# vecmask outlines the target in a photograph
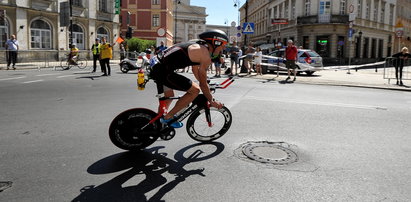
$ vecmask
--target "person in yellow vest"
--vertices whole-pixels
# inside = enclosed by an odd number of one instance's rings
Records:
[[[103,73],[102,77],[103,76],[110,76],[111,71],[110,64],[110,59],[112,59],[112,47],[117,43],[112,44],[112,45],[106,41],[106,37],[102,37],[102,43],[100,46],[100,63]]]
[[[71,47],[68,60],[69,64],[73,65],[77,65],[77,62],[79,50],[76,46],[77,45],[73,43],[71,46]]]
[[[92,73],[95,73],[96,71],[97,60],[99,60],[100,56],[100,45],[102,45],[98,42],[100,41],[99,38],[96,38],[95,40],[95,44],[92,45],[91,49],[93,56],[93,69]]]

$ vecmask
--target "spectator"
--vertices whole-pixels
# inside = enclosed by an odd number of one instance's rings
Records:
[[[260,47],[257,47],[256,53],[254,57],[255,58],[254,61],[256,65],[256,69],[257,75],[262,75],[261,67],[262,59],[262,52]]]
[[[245,52],[246,58],[245,56],[244,63],[245,67],[247,68],[248,74],[251,74],[252,68],[252,61],[254,56],[255,50],[255,49],[252,44],[253,43],[249,43],[248,46],[247,50]]]
[[[155,52],[157,56],[160,52],[161,53],[168,48],[167,47],[167,46],[164,45],[164,41],[161,41],[160,44],[161,45],[156,48],[156,52]]]
[[[407,47],[403,47],[401,50],[401,52],[399,52],[391,56],[396,59],[393,61],[395,68],[395,74],[397,82],[395,83],[398,85],[403,85],[402,78],[402,73],[404,65],[405,60],[407,60],[411,55],[410,55]]]
[[[99,60],[100,56],[100,45],[102,45],[98,42],[100,41],[99,38],[96,38],[95,40],[95,44],[93,44],[91,48],[93,55],[93,69],[92,73],[95,73],[96,71],[97,64],[97,60]]]
[[[19,49],[19,45],[18,40],[17,40],[15,35],[11,35],[11,37],[8,41],[7,39],[5,46],[6,44],[7,56],[7,69],[8,71],[11,63],[12,65],[12,67],[15,71],[15,65],[17,61],[17,53]]]
[[[106,37],[103,37],[102,39],[102,43],[100,47],[101,52],[100,57],[100,63],[103,73],[102,77],[103,76],[110,76],[111,72],[110,63],[110,59],[112,59],[112,48],[115,44],[115,42],[112,46],[111,44],[106,42]]]
[[[214,62],[215,70],[215,76],[213,77],[220,78],[221,76],[221,66],[224,62],[223,52],[222,51],[217,54],[219,55],[214,55],[214,53],[211,57],[213,64]]]
[[[150,47],[151,53],[150,54],[150,58],[153,58],[155,55],[155,47],[153,46]]]
[[[125,42],[124,40],[121,44],[120,42],[120,49],[119,47],[120,55],[120,61],[124,60],[126,57],[126,47]]]
[[[239,54],[241,50],[240,49],[237,45],[238,44],[234,41],[232,46],[231,46],[229,50],[230,54],[231,67],[231,71],[230,75],[233,75],[233,71],[235,75],[238,75],[237,69],[239,64]],[[233,68],[234,65],[234,70]]]
[[[286,60],[286,67],[288,70],[288,76],[286,80],[289,80],[291,71],[293,71],[294,75],[294,77],[293,81],[297,80],[296,79],[296,74],[297,72],[295,68],[296,68],[297,50],[297,49],[294,45],[292,40],[288,40],[287,45],[284,56]]]

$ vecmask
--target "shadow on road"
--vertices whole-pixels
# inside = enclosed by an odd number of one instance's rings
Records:
[[[201,168],[193,170],[187,170],[183,167],[192,162],[206,160],[214,157],[218,155],[225,149],[223,143],[213,142],[212,143],[202,144],[199,143],[188,146],[180,150],[175,154],[174,159],[167,157],[168,153],[162,153],[159,151],[165,147],[159,146],[147,149],[140,152],[126,152],[115,154],[100,160],[93,164],[87,169],[88,173],[97,175],[117,172],[128,169],[127,171],[102,184],[97,186],[91,185],[83,187],[79,196],[72,200],[73,202],[96,201],[102,202],[107,201],[120,201],[124,202],[133,201],[160,201],[165,195],[176,187],[179,183],[184,181],[189,177],[193,175],[198,175],[205,177],[203,173],[205,169]],[[124,182],[125,183],[136,175],[146,175],[145,179],[135,185],[131,186],[123,187]],[[211,146],[215,146],[215,150],[211,152],[201,150],[201,146]],[[145,194],[156,189],[160,188],[149,200]],[[174,180],[168,182],[164,176],[169,176],[170,174],[175,176]],[[194,152],[188,152],[189,150]]]

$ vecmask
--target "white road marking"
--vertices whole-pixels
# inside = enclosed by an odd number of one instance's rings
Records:
[[[78,76],[76,75],[62,75],[64,76],[59,76],[55,78],[60,78],[71,77]]]
[[[292,100],[285,99],[265,98],[257,97],[249,96],[251,97],[246,97],[246,99],[252,99],[264,101],[284,102],[285,103],[305,104],[318,105],[329,106],[344,107],[348,108],[367,109],[372,109],[387,110],[387,107],[378,106],[366,105],[349,104],[343,103],[322,102],[320,101],[312,101]]]
[[[14,80],[17,79],[26,78],[26,76],[20,76],[22,77],[18,77],[6,78],[0,79],[0,81]]]
[[[60,73],[48,73],[50,74],[45,74],[35,75],[39,77],[46,76],[60,75]]]
[[[43,80],[32,80],[34,81],[30,81],[22,82],[24,84],[32,83],[45,81]]]

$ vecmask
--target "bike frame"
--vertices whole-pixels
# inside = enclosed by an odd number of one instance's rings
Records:
[[[168,125],[177,121],[181,122],[197,109],[198,108],[203,106],[206,111],[206,117],[209,127],[213,126],[212,125],[211,119],[209,111],[210,107],[210,104],[207,99],[203,94],[199,94],[192,102],[190,106],[185,109],[170,121]],[[155,123],[157,121],[166,114],[167,114],[167,110],[166,101],[172,99],[180,99],[180,97],[165,97],[163,93],[156,96],[159,98],[159,110],[156,117],[153,118],[147,125]],[[230,77],[227,79],[219,84],[209,84],[210,86],[210,91],[214,93],[216,89],[224,89],[226,88],[234,82],[234,77]]]

